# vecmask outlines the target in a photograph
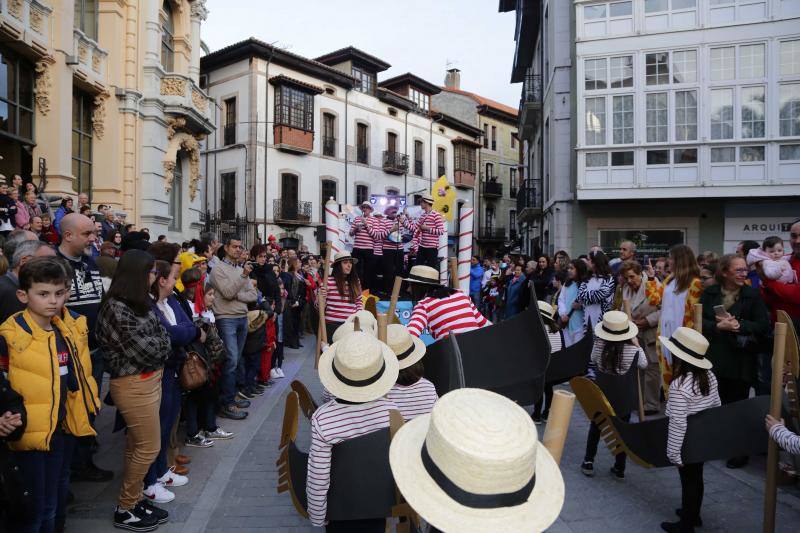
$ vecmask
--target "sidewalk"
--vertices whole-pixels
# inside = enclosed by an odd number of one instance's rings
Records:
[[[219,419],[224,428],[238,434],[231,441],[219,441],[210,449],[184,449],[192,458],[189,486],[174,489],[176,500],[163,506],[171,513],[171,521],[157,531],[196,533],[233,530],[237,533],[261,531],[280,532],[320,532],[296,513],[287,494],[277,494],[277,453],[285,397],[292,379],[302,380],[316,398],[322,392],[313,365],[313,339],[306,335],[303,350],[288,350],[283,369],[286,376],[253,402],[248,419],[241,422]],[[674,468],[644,469],[629,462],[624,482],[615,481],[607,472],[614,460],[602,445],[596,460],[596,476],[588,479],[579,472],[589,423],[576,405],[561,466],[566,488],[566,499],[560,517],[550,530],[556,532],[603,532],[624,530],[628,533],[660,531],[659,522],[674,519],[674,510],[680,503],[680,486],[677,472]],[[704,532],[761,531],[764,483],[763,476],[764,458],[759,457],[743,470],[729,470],[720,462],[708,463],[705,469],[706,490],[703,508]],[[100,466],[114,470],[115,480],[107,484],[73,484],[77,500],[69,509],[67,529],[84,533],[112,531],[111,516],[118,491],[124,445],[122,435],[110,433],[114,412],[113,408],[105,408],[99,420],[101,450],[95,459]],[[800,491],[793,489],[779,491],[778,501],[777,532],[796,531],[800,518]],[[301,414],[298,442],[302,449],[308,449],[309,425]],[[537,426],[541,437],[543,426]]]

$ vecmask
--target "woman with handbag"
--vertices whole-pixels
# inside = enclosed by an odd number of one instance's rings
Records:
[[[706,288],[700,300],[703,306],[703,321],[702,332],[709,342],[707,357],[713,364],[713,372],[717,378],[720,398],[723,405],[748,398],[751,386],[757,381],[757,356],[770,329],[768,311],[758,291],[746,284],[748,268],[744,258],[730,254],[722,257],[718,265],[717,278],[718,284]],[[727,460],[728,468],[739,468],[748,463],[747,457],[737,457]]]

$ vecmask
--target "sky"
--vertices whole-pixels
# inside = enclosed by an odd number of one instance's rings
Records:
[[[351,45],[386,61],[393,66],[379,75],[379,81],[406,72],[411,72],[437,85],[443,85],[448,63],[461,70],[461,88],[498,101],[516,108],[520,97],[520,85],[509,83],[514,54],[514,13],[498,13],[498,0],[207,0],[209,15],[202,28],[202,38],[212,51],[251,37],[286,48],[293,53],[312,58]]]

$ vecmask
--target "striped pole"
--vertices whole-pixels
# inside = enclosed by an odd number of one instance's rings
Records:
[[[443,234],[439,236],[438,249],[438,256],[440,259],[439,269],[440,275],[440,283],[443,285],[448,285],[448,231],[446,230]]]
[[[326,240],[331,243],[333,255],[343,250],[344,246],[343,245],[340,233],[339,218],[339,204],[331,197],[325,204],[325,214]]]
[[[465,204],[460,208],[459,219],[458,260],[458,289],[468,295],[470,291],[470,265],[473,247],[473,229],[474,209]]]

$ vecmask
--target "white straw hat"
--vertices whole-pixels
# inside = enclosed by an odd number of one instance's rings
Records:
[[[342,251],[335,254],[333,264],[341,261],[348,260],[355,264],[358,262],[358,259],[353,257],[350,253],[346,251]]]
[[[409,367],[422,359],[426,352],[426,346],[422,340],[412,335],[406,326],[399,324],[391,324],[387,326],[387,344],[396,355],[399,362],[399,367],[401,370]]]
[[[619,311],[608,311],[603,315],[602,320],[594,328],[595,336],[607,341],[622,341],[634,338],[638,333],[638,327],[631,321],[626,313]]]
[[[319,363],[319,375],[322,385],[335,397],[346,401],[362,403],[377,399],[385,395],[396,382],[399,371],[398,359],[389,347],[370,334],[363,332],[355,332],[332,344],[321,356]]]
[[[354,322],[344,322],[339,326],[337,327],[333,334],[331,342],[337,342],[355,331],[355,327]],[[374,328],[369,326],[366,327],[360,324],[361,331],[363,331],[377,338],[377,327]]]
[[[434,202],[433,196],[431,194],[427,193],[422,195],[421,200],[427,203],[432,205]]]
[[[507,398],[487,390],[465,388],[452,391],[439,399],[430,414],[420,416],[404,424],[392,440],[390,450],[390,463],[397,487],[413,509],[429,523],[442,531],[475,532],[500,531],[542,531],[552,524],[559,515],[564,499],[564,484],[559,468],[548,451],[538,443],[536,426],[525,410]]]
[[[407,278],[404,278],[404,281],[433,285],[441,285],[439,271],[429,266],[421,265],[417,265],[412,267]]]
[[[536,303],[538,304],[538,308],[542,317],[550,320],[555,321],[556,310],[553,306],[548,303],[540,300]]]
[[[669,351],[672,355],[692,364],[697,367],[703,369],[711,369],[713,365],[710,360],[706,359],[705,355],[709,346],[708,340],[700,333],[690,328],[684,327],[680,327],[675,330],[670,338],[659,336],[659,340]]]

